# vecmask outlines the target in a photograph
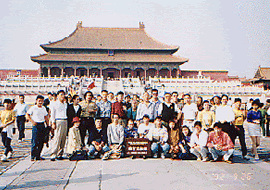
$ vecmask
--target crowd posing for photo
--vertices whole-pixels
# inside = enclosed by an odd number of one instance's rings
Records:
[[[31,160],[45,160],[41,155],[44,144],[50,147],[50,161],[74,157],[77,151],[85,152],[88,159],[100,158],[106,160],[113,156],[120,158],[125,157],[126,139],[145,138],[150,142],[151,156],[141,156],[145,158],[150,157],[163,159],[168,158],[184,160],[194,159],[205,162],[209,161],[214,162],[221,160],[232,164],[236,137],[240,141],[242,156],[245,160],[248,152],[245,141],[245,130],[244,125],[246,125],[252,143],[251,154],[256,160],[260,160],[257,149],[260,145],[260,136],[269,137],[270,111],[270,99],[266,100],[266,106],[258,99],[250,100],[247,105],[243,104],[240,98],[235,98],[233,102],[227,95],[215,96],[208,101],[199,96],[196,102],[192,102],[191,94],[178,95],[178,92],[165,92],[164,96],[160,97],[157,89],[152,89],[150,93],[145,91],[141,97],[135,94],[125,96],[121,91],[116,94],[104,90],[95,98],[91,91],[87,91],[83,97],[67,95],[63,90],[53,93],[48,93],[48,99],[38,94],[35,104],[31,107],[24,102],[24,95],[19,95],[19,102],[14,106],[9,98],[4,100],[4,110],[0,111],[2,143],[5,147],[5,151],[1,158],[2,162],[12,158],[13,150],[11,146],[12,137],[15,132],[15,122],[18,129],[18,144],[25,140],[25,122],[32,122]]]

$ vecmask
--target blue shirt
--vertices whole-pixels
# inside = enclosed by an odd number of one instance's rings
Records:
[[[253,122],[253,120],[258,120],[259,119],[260,120],[262,118],[261,113],[259,110],[257,112],[253,110],[250,110],[247,114],[247,121],[249,122]]]
[[[97,117],[101,117],[110,118],[111,116],[111,103],[110,101],[104,102],[102,99],[101,101],[97,103],[98,109],[97,113]]]

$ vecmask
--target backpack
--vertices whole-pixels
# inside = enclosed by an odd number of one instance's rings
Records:
[[[73,152],[73,153],[69,158],[70,161],[86,160],[88,160],[88,155],[86,150],[77,150]]]

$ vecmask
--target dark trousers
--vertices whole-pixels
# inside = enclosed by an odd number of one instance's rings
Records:
[[[245,131],[243,127],[243,125],[236,125],[236,127],[240,130],[237,130],[236,137],[238,136],[240,141],[241,148],[242,154],[243,156],[247,155],[247,149],[245,141]],[[233,142],[234,144],[236,143],[234,142]]]
[[[38,158],[39,160],[41,152],[42,151],[45,140],[46,131],[45,127],[44,122],[40,123],[36,123],[38,124],[34,126],[32,128],[32,136],[31,145],[32,143],[31,152],[31,159]]]
[[[227,133],[231,139],[234,145],[237,134],[235,127],[228,122],[226,122],[221,124],[222,131]]]
[[[15,121],[17,121],[17,125],[19,133],[19,135],[18,140],[22,140],[22,138],[25,138],[25,132],[24,134],[25,128],[25,123],[26,119],[25,116],[17,116],[17,120]]]
[[[80,131],[81,141],[84,147],[85,145],[85,139],[86,133],[88,130],[88,134],[90,137],[90,132],[91,134],[93,128],[95,127],[94,118],[90,117],[88,118],[81,118],[81,123],[79,127]]]
[[[105,129],[107,132],[107,129],[108,125],[112,122],[111,119],[112,118],[102,118],[102,129]]]
[[[266,131],[266,136],[270,136],[270,130],[269,132],[270,122],[270,116],[268,116],[266,125],[266,129],[265,133]]]
[[[5,152],[4,153],[7,157],[8,152],[12,152],[13,150],[11,146],[11,141],[12,139],[8,137],[7,136],[7,132],[2,132],[1,134],[2,138],[2,142],[5,147]]]

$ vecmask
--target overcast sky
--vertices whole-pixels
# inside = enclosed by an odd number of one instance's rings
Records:
[[[259,65],[269,67],[270,49],[270,37],[269,33],[270,29],[270,1],[264,0],[169,0],[130,0],[126,1],[122,0],[107,1],[97,0],[7,0],[1,2],[0,13],[0,67],[13,69],[16,68],[38,68],[38,64],[31,61],[29,57],[45,53],[38,45],[59,40],[71,34],[75,29],[78,21],[82,21],[84,27],[139,27],[139,21],[144,22],[146,32],[155,39],[166,44],[180,46],[179,51],[175,55],[189,58],[189,62],[181,66],[181,69],[197,69],[228,70],[231,76],[237,75],[243,77],[252,78]]]

